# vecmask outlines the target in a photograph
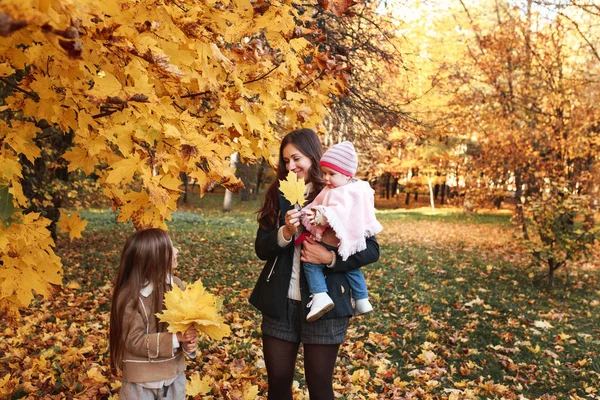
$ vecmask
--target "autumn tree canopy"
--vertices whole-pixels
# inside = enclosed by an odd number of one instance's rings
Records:
[[[52,222],[36,213],[25,212],[31,205],[22,185],[22,162],[34,163],[44,152],[40,138],[52,136],[66,142],[64,153],[56,155],[48,169],[64,164],[69,172],[80,171],[94,175],[118,214],[118,221],[132,221],[136,228],[164,225],[176,208],[181,172],[197,180],[203,192],[218,183],[235,191],[241,184],[229,166],[228,156],[238,151],[245,159],[270,158],[278,144],[274,127],[319,126],[332,96],[345,91],[350,66],[317,46],[318,28],[310,22],[318,8],[344,18],[351,3],[313,2],[308,10],[297,9],[290,1],[272,2],[242,0],[224,1],[120,1],[22,0],[1,2],[0,9],[0,83],[6,95],[0,109],[0,191],[4,224],[0,229],[0,308],[12,312],[29,303],[33,292],[47,294],[47,283],[60,283],[61,263],[52,250],[53,242],[45,228]],[[85,223],[76,215],[61,217],[63,229],[77,237]]]

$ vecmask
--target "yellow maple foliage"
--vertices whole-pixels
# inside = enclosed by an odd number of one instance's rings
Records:
[[[185,332],[189,327],[193,326],[200,332],[204,333],[213,339],[221,340],[224,336],[229,336],[231,332],[230,328],[219,313],[221,309],[222,305],[221,301],[214,295],[206,291],[200,279],[186,286],[185,291],[176,286],[169,292],[165,294],[165,298],[164,302],[166,309],[161,313],[156,314],[160,321],[168,323],[168,331],[173,333],[180,332]]]
[[[212,387],[212,380],[209,376],[205,376],[201,378],[199,373],[197,372],[190,376],[190,378],[186,383],[186,396],[190,396],[205,395],[211,391]]]
[[[7,227],[0,223],[0,263],[3,267],[0,271],[0,311],[6,312],[8,317],[15,317],[18,313],[18,309],[27,306],[33,297],[34,292],[44,296],[50,294],[52,290],[52,284],[59,285],[62,281],[62,264],[59,258],[53,252],[54,242],[47,227],[51,221],[42,217],[37,213],[19,214],[13,216],[14,221]],[[43,264],[39,260],[44,260]]]
[[[63,232],[68,233],[71,240],[78,238],[82,238],[81,232],[84,230],[88,222],[84,220],[82,220],[78,212],[74,212],[69,216],[64,214],[64,210],[61,210],[61,218],[57,225]]]
[[[28,209],[28,200],[23,193],[21,156],[33,163],[45,154],[36,143],[41,133],[38,122],[44,120],[48,125],[73,136],[62,156],[69,172],[80,170],[86,175],[95,174],[101,189],[112,201],[120,222],[131,221],[136,228],[163,227],[177,207],[179,175],[184,173],[196,180],[202,194],[219,184],[235,192],[243,185],[230,164],[229,156],[236,152],[247,161],[272,158],[279,144],[277,128],[320,127],[332,98],[344,90],[339,84],[343,68],[336,68],[333,58],[325,69],[319,62],[329,56],[309,40],[311,13],[300,12],[290,1],[268,3],[243,0],[220,2],[209,0],[171,2],[106,0],[101,2],[89,0],[5,0],[0,3],[0,13],[6,22],[0,43],[0,78],[16,88],[8,93],[1,110],[20,117],[0,123],[0,179],[9,186],[7,200],[22,209]],[[85,222],[73,218],[60,223],[72,238],[80,236]],[[16,269],[33,273],[28,263],[0,251],[0,257],[11,258]],[[60,265],[50,247],[38,261],[51,265]],[[6,300],[5,304],[28,304],[20,288],[20,301]],[[0,292],[0,298],[10,297],[13,292],[7,287]],[[50,284],[46,274],[32,281]],[[0,242],[16,240],[13,235],[4,235]],[[25,224],[24,218],[12,218],[16,223]],[[309,0],[316,8],[318,0]],[[48,292],[38,287],[37,293]]]
[[[301,206],[306,202],[304,197],[306,190],[306,186],[303,178],[298,179],[296,174],[292,171],[289,171],[287,176],[285,180],[279,180],[280,185],[279,188],[283,194],[286,199],[293,205],[297,204]]]

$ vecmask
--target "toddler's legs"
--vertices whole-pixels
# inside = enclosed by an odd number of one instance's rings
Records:
[[[346,276],[348,280],[350,287],[352,291],[352,296],[355,301],[355,315],[361,315],[366,314],[374,310],[368,299],[368,294],[366,281],[363,274],[360,270],[354,270],[346,272]]]
[[[323,315],[334,307],[335,305],[327,293],[328,289],[327,288],[323,271],[326,265],[320,264],[303,263],[304,272],[308,283],[310,293],[313,295],[312,301],[308,305],[311,309],[307,316],[307,321],[312,322],[319,319]]]
[[[364,299],[368,298],[368,294],[366,281],[361,271],[357,269],[358,270],[354,270],[346,272],[346,276],[348,280],[350,288],[352,289],[352,296],[355,300]]]
[[[326,266],[323,264],[318,264],[304,263],[303,265],[304,271],[307,281],[310,293],[326,293],[328,290],[326,285],[325,276],[323,270]]]

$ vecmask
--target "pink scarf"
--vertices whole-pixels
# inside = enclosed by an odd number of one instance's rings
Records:
[[[359,180],[354,180],[345,185],[332,189],[325,187],[305,209],[310,209],[314,208],[320,210],[327,219],[329,226],[312,225],[306,216],[302,218],[302,223],[306,228],[317,240],[321,239],[323,233],[328,226],[334,231],[336,236],[340,241],[338,252],[344,261],[351,255],[366,249],[366,239],[380,232],[383,228],[376,218],[374,203],[374,192],[367,182]]]

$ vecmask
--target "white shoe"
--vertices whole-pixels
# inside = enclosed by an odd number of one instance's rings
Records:
[[[307,307],[310,307],[310,311],[307,316],[307,321],[312,322],[317,320],[327,312],[331,310],[335,305],[331,298],[325,291],[321,293],[316,293],[312,295],[312,300],[308,303]]]
[[[361,299],[355,300],[355,311],[354,315],[357,316],[367,314],[373,311],[373,308],[371,304],[367,298],[363,299]]]

